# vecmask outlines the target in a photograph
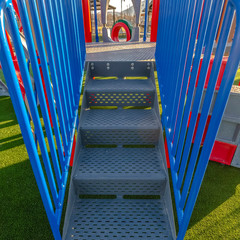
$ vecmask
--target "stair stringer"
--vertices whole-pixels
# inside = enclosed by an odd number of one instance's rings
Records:
[[[172,233],[172,236],[174,236],[176,240],[176,232],[174,215],[173,208],[173,201],[172,201],[170,185],[169,172],[167,167],[167,163],[165,151],[164,142],[163,131],[161,119],[159,108],[159,101],[157,93],[156,82],[154,82],[154,86],[156,90],[155,95],[155,97],[153,107],[155,110],[158,118],[160,122],[160,135],[158,144],[157,148],[158,148],[159,153],[162,157],[163,163],[162,161],[163,168],[165,172],[166,178],[166,184],[165,188],[164,201],[166,208]],[[150,77],[151,79],[155,79],[154,70],[154,68],[152,68],[150,73]]]

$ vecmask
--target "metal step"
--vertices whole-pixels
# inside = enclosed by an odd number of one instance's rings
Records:
[[[107,110],[87,110],[83,111],[80,123],[82,142],[84,145],[89,144],[117,144],[121,145],[126,144],[155,144],[158,142],[160,130],[160,122],[158,117],[153,109],[149,110],[137,109],[127,109]]]
[[[87,84],[85,89],[86,91],[87,106],[146,106],[148,107],[153,105],[154,98],[155,94],[155,90],[153,84],[151,80],[116,80],[90,80]]]
[[[168,216],[164,202],[162,200],[152,199],[78,199],[74,204],[69,222],[68,231],[67,230],[66,240],[110,240],[128,240],[132,239],[136,240],[141,239],[158,239],[170,240],[174,239],[169,222]]]
[[[75,185],[78,194],[96,195],[100,194],[107,195],[159,195],[164,193],[166,182],[166,176],[162,164],[161,156],[157,148],[87,148],[81,150],[78,159],[77,167],[74,173],[73,181]]]

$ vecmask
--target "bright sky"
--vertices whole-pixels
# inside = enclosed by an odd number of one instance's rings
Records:
[[[119,12],[121,11],[121,0],[110,0],[110,5],[112,5],[116,7],[116,11]],[[132,1],[130,0],[125,0],[125,1],[123,0],[122,2],[122,6],[123,10],[127,9],[129,5],[132,6]]]

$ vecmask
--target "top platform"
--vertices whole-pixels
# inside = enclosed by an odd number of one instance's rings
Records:
[[[87,51],[86,60],[87,62],[96,61],[151,61],[155,61],[155,49],[156,43],[152,42],[121,42],[105,43],[101,42],[99,43],[90,43],[86,44],[86,53]]]

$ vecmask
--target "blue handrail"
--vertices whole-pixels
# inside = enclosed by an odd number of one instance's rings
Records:
[[[173,186],[179,227],[178,238],[180,240],[184,238],[201,185],[208,163],[211,152],[226,105],[238,66],[240,59],[240,2],[237,0],[229,0],[227,4],[226,11],[223,17],[223,23],[221,28],[219,28],[220,19],[223,9],[224,0],[184,0],[180,1],[170,0],[161,0],[160,4],[159,21],[156,50],[156,66],[158,73],[160,92],[163,110],[162,120],[166,135],[170,161]],[[210,107],[212,103],[215,88],[222,62],[229,33],[235,12],[236,16],[236,24],[235,33],[231,49],[216,100],[209,125],[204,142],[202,143],[207,120],[210,113]],[[210,59],[213,55],[212,50],[219,29],[220,31],[220,37],[218,41],[207,89],[205,96],[203,93],[209,67]],[[200,113],[199,125],[195,124]],[[200,112],[200,105],[201,101],[203,104]],[[200,61],[202,62],[200,69]]]
[[[21,41],[13,7],[11,0],[0,0],[0,18],[1,22],[0,41],[0,59],[3,71],[9,90],[12,101],[21,130],[35,177],[53,234],[55,239],[61,239],[61,234],[59,229],[68,174],[70,158],[71,154],[77,119],[80,96],[84,71],[85,55],[85,43],[82,12],[81,0],[63,0],[59,1],[29,0],[27,5],[25,0],[17,0],[17,1],[34,77],[34,85],[36,85],[40,107],[37,104]],[[5,32],[5,19],[9,27],[21,74],[32,119],[32,122],[29,121],[24,101],[22,97],[6,37]],[[33,124],[40,148],[39,152],[34,140],[31,124]],[[42,83],[44,81],[46,87],[47,97],[46,101]],[[41,79],[38,59],[39,57],[43,76],[43,79]],[[50,116],[47,107],[47,101],[50,109]],[[30,18],[33,25],[33,29],[31,29],[30,22]],[[36,39],[36,44],[33,40],[34,35]],[[52,128],[50,119],[52,119]],[[44,135],[44,129],[47,135]]]

